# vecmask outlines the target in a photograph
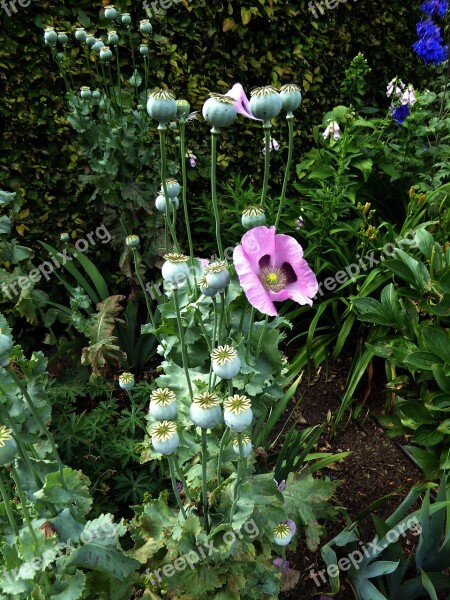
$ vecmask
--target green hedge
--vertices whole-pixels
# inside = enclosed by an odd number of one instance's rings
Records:
[[[165,83],[179,95],[187,98],[198,111],[209,91],[224,92],[239,80],[248,91],[257,86],[272,83],[298,82],[304,90],[304,100],[297,125],[297,153],[310,146],[312,126],[321,121],[323,113],[338,102],[346,101],[340,95],[340,81],[349,62],[360,51],[364,52],[372,69],[367,104],[386,104],[385,85],[397,73],[405,80],[419,85],[425,71],[411,51],[420,6],[404,6],[404,0],[348,0],[315,21],[305,1],[261,0],[250,2],[214,0],[183,0],[167,10],[165,15],[152,18],[154,33],[151,48],[155,74],[152,84]],[[18,231],[33,239],[54,236],[67,229],[74,230],[74,221],[83,232],[85,222],[101,222],[101,215],[88,214],[89,190],[82,190],[77,177],[87,166],[81,163],[76,151],[76,136],[65,121],[64,89],[48,50],[43,44],[42,28],[48,24],[67,31],[81,23],[98,22],[101,14],[101,3],[90,0],[75,2],[33,2],[10,17],[2,14],[3,43],[0,49],[0,76],[5,86],[0,107],[0,119],[5,128],[2,146],[4,160],[0,175],[0,188],[16,191],[23,200],[25,210]],[[221,163],[257,179],[261,163],[260,144],[250,149],[251,134],[258,125],[247,120],[226,133]],[[197,121],[191,128],[190,148],[199,156],[208,149],[208,127]],[[117,8],[131,12],[135,22],[146,16],[142,4],[128,1],[116,3]],[[82,61],[73,37],[74,80],[79,84],[83,82]],[[283,142],[283,133],[275,127],[274,136]],[[275,162],[281,164],[282,156],[276,156]]]

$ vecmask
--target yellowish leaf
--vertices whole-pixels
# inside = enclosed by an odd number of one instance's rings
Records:
[[[20,234],[18,235],[23,236],[25,232],[25,231],[29,229],[26,225],[22,224],[21,224],[17,226],[16,227],[16,231]]]
[[[222,28],[223,32],[226,32],[232,29],[235,25],[235,21],[231,18],[225,18],[223,22],[223,26]]]
[[[250,9],[241,8],[241,19],[244,26],[248,24],[250,22],[252,15],[252,13]]]
[[[24,219],[28,217],[30,211],[28,208],[23,210],[19,213],[19,218],[22,219]]]

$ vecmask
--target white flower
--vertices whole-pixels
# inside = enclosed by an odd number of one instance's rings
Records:
[[[270,151],[274,150],[277,151],[279,150],[280,146],[280,144],[273,138],[271,138],[270,145]],[[262,148],[262,152],[264,155],[266,151],[265,146]]]
[[[394,92],[395,96],[400,97],[402,94],[403,89],[405,88],[405,84],[400,80],[396,77],[390,81],[387,87],[386,97],[390,97]]]
[[[401,99],[401,103],[404,105],[408,104],[412,106],[413,105],[417,102],[417,100],[415,96],[415,92],[413,87],[410,83],[407,88],[404,92]]]
[[[323,134],[324,139],[328,139],[329,136],[332,132],[334,140],[338,140],[340,137],[340,129],[339,124],[335,121],[331,121],[328,125],[326,129]]]

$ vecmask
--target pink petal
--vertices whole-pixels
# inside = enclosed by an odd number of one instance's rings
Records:
[[[286,293],[289,298],[301,304],[307,304],[312,305],[312,299],[316,294],[318,290],[318,284],[317,279],[314,273],[303,258],[303,250],[299,243],[292,237],[284,234],[277,234],[275,237],[275,244],[276,248],[275,255],[275,266],[282,267],[283,263],[289,264],[292,268],[297,278],[296,282],[288,283],[285,289],[278,294]]]
[[[229,96],[235,100],[235,107],[238,113],[248,118],[255,120],[261,120],[255,118],[252,113],[250,108],[250,104],[242,85],[239,83],[237,83],[224,95]]]
[[[240,283],[245,293],[250,304],[264,314],[275,316],[278,314],[276,309],[267,291],[266,291],[258,277],[259,267],[255,270],[250,259],[247,254],[243,245],[238,245],[235,249],[233,255],[233,259]]]
[[[269,228],[265,226],[259,226],[250,230],[242,236],[241,244],[244,250],[245,254],[253,269],[258,274],[261,268],[260,262],[261,258],[268,255],[270,258],[270,264],[273,264],[272,258],[275,254],[275,227],[273,226]]]

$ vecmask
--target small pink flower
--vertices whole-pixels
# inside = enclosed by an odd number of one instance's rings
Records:
[[[237,111],[237,113],[254,120],[260,120],[253,116],[250,108],[250,104],[243,87],[240,83],[236,83],[225,95],[230,97],[234,99],[235,103],[234,105]]]
[[[396,77],[390,81],[387,87],[387,89],[386,96],[389,97],[394,93],[395,96],[399,97],[402,95],[402,91],[405,87],[405,84],[400,80]]]
[[[339,124],[335,121],[331,121],[328,125],[326,129],[323,134],[324,139],[327,139],[332,132],[334,140],[338,140],[340,137],[340,129]]]
[[[196,166],[196,162],[197,158],[193,153],[189,153],[188,156],[190,163],[190,165],[192,168]]]
[[[415,92],[413,87],[410,83],[407,88],[404,92],[401,99],[401,103],[404,105],[408,104],[412,106],[417,102],[417,100],[415,96]]]
[[[285,563],[282,558],[280,556],[273,561],[273,565],[278,568],[281,568],[283,565],[283,570],[284,572],[288,572],[290,568],[289,565],[289,561],[285,561]],[[284,562],[284,566],[283,563],[283,561]]]
[[[296,526],[294,521],[290,519],[287,519],[286,523],[289,527],[291,531],[292,535],[295,535],[296,531]]]
[[[241,244],[234,249],[233,259],[240,282],[250,304],[264,314],[276,317],[278,313],[273,302],[280,302],[289,298],[302,305],[307,304],[312,305],[312,299],[318,291],[318,283],[315,275],[303,258],[303,250],[299,243],[293,238],[284,234],[276,234],[275,227],[258,226],[252,229],[242,236]]]
[[[280,492],[284,490],[286,487],[286,481],[284,480],[281,481],[279,485],[275,478],[274,481],[278,487],[278,489]]]
[[[270,151],[274,150],[277,151],[279,150],[280,146],[280,144],[273,138],[271,138],[270,145]],[[262,152],[264,155],[266,151],[265,146],[262,148]]]

